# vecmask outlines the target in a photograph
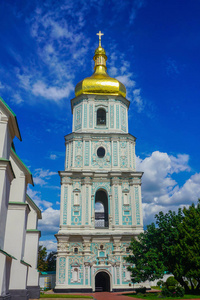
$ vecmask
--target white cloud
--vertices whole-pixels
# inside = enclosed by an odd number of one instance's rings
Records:
[[[135,87],[135,83],[136,84],[134,80],[131,79],[132,74],[130,73],[122,75],[116,77],[116,79],[123,83],[124,84],[126,88],[130,88]]]
[[[34,180],[34,184],[36,184],[37,186],[37,184],[42,186],[46,184],[47,182],[43,179],[39,177],[35,177],[33,178]]]
[[[20,95],[19,94],[15,94],[15,96],[14,94],[11,101],[13,102],[11,103],[20,104],[24,102]]]
[[[32,90],[33,94],[37,96],[41,96],[47,99],[56,101],[64,98],[68,97],[70,93],[74,90],[74,87],[71,82],[68,82],[64,88],[55,87],[47,86],[44,82],[40,81],[37,81],[33,86]]]
[[[132,8],[130,12],[129,19],[129,24],[132,24],[136,17],[138,10],[144,6],[145,2],[144,0],[134,0],[136,1],[132,1]]]
[[[43,246],[44,248],[45,246],[48,252],[54,251],[57,251],[57,242],[52,240],[40,240],[39,244]]]
[[[104,207],[102,203],[98,202],[96,203],[95,204],[95,212],[104,212]]]
[[[57,159],[57,155],[55,154],[50,154],[50,159],[52,160],[56,160]]]
[[[32,190],[28,185],[27,193],[30,197],[36,204],[41,210],[42,212],[44,208],[48,208],[52,206],[53,204],[51,202],[44,200],[41,199],[41,192],[34,190]]]
[[[52,177],[50,176],[57,175],[57,172],[53,172],[49,170],[45,170],[41,168],[37,168],[39,169],[35,169],[34,174],[34,178],[33,176],[34,182],[34,183],[42,186],[46,185],[48,180]]]
[[[144,108],[144,102],[141,96],[141,89],[137,88],[137,84],[134,78],[135,77],[133,72],[131,71],[131,67],[129,62],[124,59],[123,55],[120,55],[117,51],[112,49],[112,51],[109,57],[108,66],[109,66],[108,71],[109,75],[113,77],[114,77],[125,85],[127,92],[127,97],[131,102],[133,99],[133,104],[135,105],[136,111],[140,113]]]
[[[30,27],[30,34],[34,40],[36,52],[35,59],[32,55],[30,62],[28,57],[28,61],[22,60],[21,67],[20,69],[15,70],[18,81],[18,86],[27,92],[32,93],[32,96],[29,100],[35,103],[37,98],[33,97],[42,97],[50,101],[60,102],[61,99],[68,97],[74,90],[73,80],[76,72],[82,66],[84,66],[85,56],[89,48],[89,38],[85,35],[82,29],[85,23],[85,14],[90,7],[83,2],[81,5],[75,2],[70,3],[63,3],[62,8],[56,4],[48,5],[48,4],[37,7],[30,17],[26,20]],[[15,103],[19,104],[19,101]]]
[[[175,157],[171,155],[170,154],[171,163],[172,161],[171,173],[178,173],[182,171],[189,171],[191,170],[189,166],[188,167],[189,155],[185,154],[178,154],[177,157]]]
[[[133,92],[133,100],[136,105],[136,106],[138,110],[138,112],[141,112],[142,111],[144,107],[144,103],[141,96],[141,89],[135,89]]]
[[[49,180],[50,176],[57,175],[57,172],[54,172],[49,170],[45,170],[41,168],[37,168],[39,169],[35,169],[35,174],[40,176],[42,178],[48,178]]]
[[[44,235],[53,234],[57,233],[59,229],[60,211],[61,210],[52,209],[54,208],[50,207],[48,208],[42,212],[42,220],[39,220],[39,227],[38,225],[39,230],[41,230]]]
[[[174,193],[171,198],[171,202],[173,203],[186,204],[191,204],[191,202],[196,202],[199,197],[200,199],[200,173],[196,173],[190,177],[181,188]]]
[[[189,155],[185,154],[178,154],[177,156],[169,155],[166,153],[155,151],[148,157],[142,160],[138,156],[136,159],[137,170],[144,172],[142,180],[142,192],[143,200],[142,198],[143,205],[144,219],[144,223],[147,224],[151,221],[153,221],[154,215],[160,211],[176,210],[184,205],[188,205],[192,203],[197,201],[200,196],[200,174],[197,173],[193,175],[180,187],[176,180],[173,179],[173,175],[182,172],[190,172],[189,159]]]
[[[178,75],[180,73],[179,69],[177,65],[177,62],[171,58],[168,58],[167,62],[165,63],[167,63],[166,70],[168,76],[174,75]]]
[[[0,80],[0,89],[6,88],[5,87]]]

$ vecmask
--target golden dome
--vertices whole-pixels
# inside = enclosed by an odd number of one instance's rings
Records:
[[[77,84],[75,88],[75,95],[78,96],[82,94],[92,94],[113,95],[120,95],[124,97],[126,97],[126,89],[124,85],[116,79],[112,78],[108,75],[106,69],[107,71],[106,62],[107,58],[105,50],[101,46],[101,32],[99,32],[99,47],[95,50],[95,54],[93,58],[95,62],[94,71],[93,75],[84,79]]]

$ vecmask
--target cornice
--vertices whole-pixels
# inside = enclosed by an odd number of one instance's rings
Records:
[[[73,108],[74,102],[79,101],[85,100],[88,101],[99,101],[104,100],[108,101],[111,100],[115,101],[119,101],[123,102],[129,109],[130,103],[130,101],[126,98],[122,96],[118,95],[108,95],[100,94],[102,95],[90,94],[82,94],[78,96],[71,99],[71,111],[73,111]]]
[[[131,184],[141,183],[141,179],[143,174],[143,172],[133,171],[104,171],[106,172],[100,171],[92,171],[94,172],[88,171],[61,171],[57,172],[59,173],[62,183],[66,183],[71,184],[73,183],[72,180],[77,179],[83,180],[84,183],[89,178],[90,182],[95,179],[100,180],[98,179],[105,180],[103,179],[108,180],[116,178],[119,180],[124,179],[122,180],[127,179]]]
[[[125,139],[130,140],[134,142],[136,141],[136,137],[132,135],[129,133],[121,133],[117,132],[117,133],[108,132],[104,133],[92,132],[82,132],[76,133],[78,132],[72,132],[64,137],[66,142],[72,140],[80,139],[83,140],[87,139],[88,140],[93,140],[97,139],[102,138],[106,140],[113,141],[119,140],[123,140]]]
[[[0,170],[7,170],[8,174],[8,175],[10,182],[15,178],[15,175],[10,161],[6,159],[2,158],[0,158]]]

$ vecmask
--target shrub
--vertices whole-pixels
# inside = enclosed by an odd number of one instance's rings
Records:
[[[171,297],[172,294],[170,290],[165,286],[163,286],[162,291],[162,295],[166,297]]]
[[[163,288],[162,289],[162,295],[166,297],[183,297],[185,292],[183,288],[179,285],[178,281],[172,276],[170,276],[164,284]]]
[[[184,287],[183,289],[181,286],[177,286],[175,292],[176,292],[176,296],[179,297],[183,297],[185,293]]]
[[[136,294],[141,293],[141,294],[145,294],[146,292],[146,287],[143,287],[139,288],[135,288]]]
[[[172,286],[174,287],[178,285],[178,281],[172,276],[171,276],[167,278],[166,283],[167,287]]]

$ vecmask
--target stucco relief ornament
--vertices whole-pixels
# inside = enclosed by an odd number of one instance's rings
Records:
[[[120,147],[120,167],[127,167],[128,160],[127,159],[127,143],[125,142],[121,142]]]
[[[58,250],[62,251],[66,251],[67,249],[67,248],[66,244],[62,243],[58,245]]]
[[[87,184],[92,184],[91,178],[89,177],[85,177],[84,179],[84,183]]]
[[[118,177],[114,177],[112,180],[112,185],[118,185],[119,183],[119,178]]]
[[[75,148],[76,146],[75,152],[76,150],[75,163],[75,167],[79,167],[82,166],[82,142],[78,141],[77,143],[76,141]]]
[[[98,165],[101,168],[106,167],[110,165],[111,158],[110,153],[110,144],[107,143],[103,140],[99,140],[97,143],[96,141],[93,147],[93,163],[94,165]],[[98,157],[97,152],[98,148],[99,148],[102,147],[105,149],[105,156],[103,157]]]
[[[72,184],[72,181],[70,177],[64,177],[63,175],[62,179],[62,183],[67,184]]]

